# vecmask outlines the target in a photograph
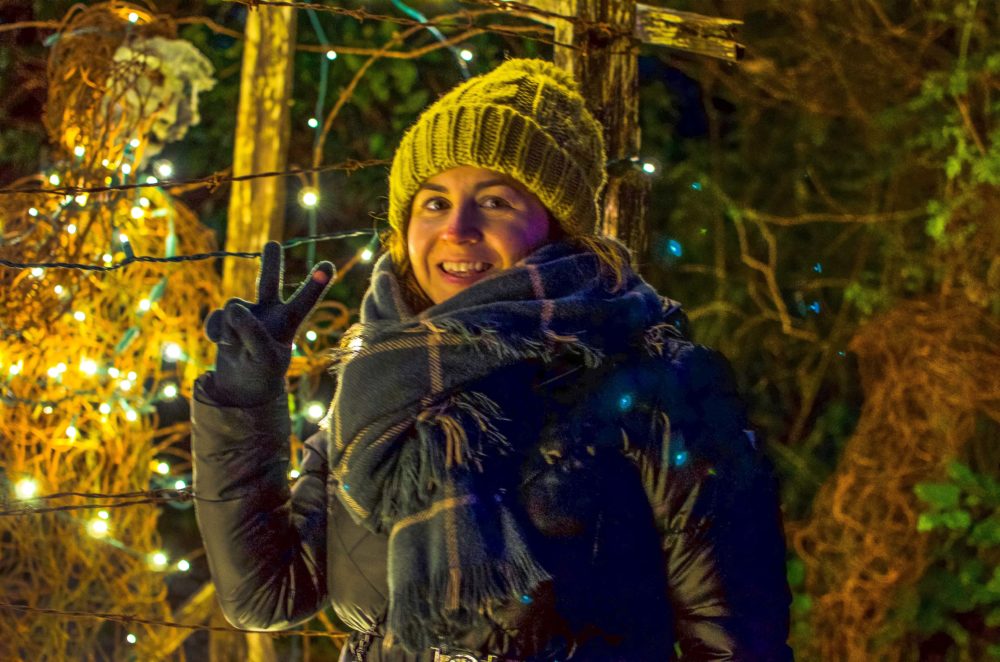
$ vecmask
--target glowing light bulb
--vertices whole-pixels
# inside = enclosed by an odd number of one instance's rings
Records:
[[[113,257],[110,253],[106,253],[102,255],[102,261],[106,264],[111,264],[113,261]]]
[[[177,569],[182,572],[186,572],[190,570],[190,564],[187,560],[183,560],[178,561],[177,565]]]
[[[337,54],[336,51],[332,50],[328,50],[325,54],[326,58],[331,61],[335,60],[337,58]]]
[[[319,126],[319,122],[317,118],[313,117],[310,117],[307,121],[307,125],[311,128],[316,128]]]
[[[173,175],[174,169],[172,163],[166,160],[161,160],[156,163],[154,167],[156,173],[160,178],[167,179]]]
[[[319,203],[319,194],[317,190],[310,187],[308,187],[301,190],[299,194],[299,199],[300,205],[306,208],[313,208]]]
[[[31,207],[28,211],[28,214],[33,217],[37,217],[39,212],[38,211],[35,207]]]
[[[98,369],[98,366],[96,362],[90,359],[82,359],[80,365],[80,371],[89,376],[95,375]]]
[[[356,336],[349,341],[348,346],[352,351],[357,352],[361,350],[363,346],[363,341],[360,336]]]
[[[54,291],[57,295],[61,295],[62,294],[64,290],[63,286],[59,285],[56,285],[53,289],[54,289]]]
[[[40,267],[35,267],[30,270],[31,276],[38,278],[42,278],[44,275],[44,269]]]
[[[170,362],[175,362],[181,360],[183,357],[183,352],[181,347],[175,343],[167,343],[163,349],[163,355],[164,359]]]
[[[162,393],[165,399],[172,399],[176,398],[178,394],[178,390],[176,385],[171,383],[164,386]]]
[[[73,313],[73,318],[79,322],[83,322],[86,318],[86,314],[81,311],[77,311]]]
[[[128,392],[132,387],[132,382],[127,379],[123,379],[119,384],[120,390]]]
[[[298,478],[301,474],[300,473],[297,469],[293,469],[289,471],[289,478],[294,480]]]
[[[174,487],[177,490],[184,490],[187,486],[187,485],[184,480],[179,480],[175,482]]]
[[[136,381],[137,377],[137,373],[134,371],[129,371],[127,374],[127,378],[132,381]]]
[[[647,162],[642,165],[642,170],[648,174],[652,174],[656,172],[656,166],[652,163]]]
[[[135,23],[137,22],[139,18],[138,14],[134,12],[130,12],[128,15],[128,21],[131,23]]]
[[[85,206],[88,200],[88,196],[86,193],[82,193],[75,196],[74,200],[77,204],[77,205],[82,207]]]
[[[129,240],[126,234],[122,233],[120,233],[118,237],[120,243],[125,244],[129,242]]]
[[[151,566],[155,569],[162,569],[166,567],[168,563],[168,556],[162,551],[158,551],[150,555],[149,561]]]
[[[461,59],[467,62],[471,62],[474,58],[474,54],[469,49],[464,49],[460,51],[459,55]]]
[[[93,537],[98,538],[102,538],[108,535],[109,531],[109,526],[108,522],[102,519],[91,519],[87,525],[87,532]]]
[[[364,262],[370,262],[373,257],[373,253],[371,249],[365,248],[360,255],[360,259]]]
[[[320,402],[313,402],[308,404],[306,411],[306,415],[308,419],[314,422],[320,420],[326,413],[325,407]]]
[[[76,145],[73,150],[73,154],[77,157],[83,157],[85,153],[85,147],[81,145]]]
[[[132,166],[128,163],[124,163],[121,167],[122,174],[127,175],[131,174],[132,170]]]
[[[140,311],[144,312],[150,310],[151,304],[150,299],[142,299],[139,303],[138,307]]]
[[[142,196],[144,197],[140,197],[139,201],[139,205],[143,207],[143,208],[147,208],[149,207],[151,203],[148,197]]]
[[[99,518],[106,521],[109,520],[109,515],[108,511],[104,510],[100,510],[97,514]]]
[[[60,184],[61,180],[58,174],[52,173],[48,179],[49,183],[53,186],[57,186]]]
[[[132,218],[137,220],[143,218],[145,214],[145,212],[142,207],[138,206],[133,206],[130,211],[130,215]]]
[[[133,410],[129,409],[126,413],[126,419],[130,422],[134,422],[136,421],[138,417],[137,413]]]
[[[23,361],[19,361],[15,364],[13,364],[8,368],[8,373],[12,376],[19,374],[22,370],[23,366]]]
[[[167,475],[170,471],[170,467],[168,463],[164,462],[159,462],[156,466],[156,471],[161,475]]]
[[[137,641],[137,639],[136,635],[132,633],[128,633],[126,637],[126,639],[127,643],[132,644],[134,645]]]
[[[99,413],[106,416],[106,415],[110,414],[111,410],[111,406],[107,403],[101,403],[98,408]]]
[[[43,409],[43,414],[44,412],[47,416],[48,415],[52,414],[54,410],[52,406],[48,405],[46,405]]]
[[[14,487],[15,494],[18,499],[24,500],[33,498],[37,492],[37,484],[33,479],[25,478],[17,482]]]
[[[158,183],[158,179],[155,176],[149,175],[145,177],[145,182],[148,184],[154,184]]]
[[[307,340],[310,342],[314,342],[318,337],[318,335],[315,331],[311,330],[308,330],[305,335]]]
[[[102,159],[101,164],[104,167],[110,169],[114,169],[114,166],[111,165],[109,160],[107,159]]]
[[[118,378],[120,374],[120,371],[116,368],[112,366],[113,367],[109,367],[107,371],[109,376],[114,379]]]
[[[138,138],[134,138],[129,141],[129,146],[133,148],[138,148],[140,144],[140,140]]]
[[[65,429],[65,435],[71,440],[75,439],[78,435],[78,430],[72,424]]]
[[[71,235],[75,234],[77,231],[77,226],[74,224],[70,223],[70,224],[66,226],[66,232]]]

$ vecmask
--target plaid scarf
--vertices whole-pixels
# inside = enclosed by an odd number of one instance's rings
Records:
[[[518,411],[502,411],[497,401],[508,401],[511,391],[530,395],[531,385],[522,368],[568,352],[578,354],[588,367],[596,367],[605,356],[632,350],[644,339],[655,347],[664,327],[664,299],[629,269],[622,289],[612,293],[612,279],[593,253],[565,241],[543,247],[514,267],[503,271],[416,315],[409,310],[387,254],[375,266],[372,283],[362,303],[361,320],[346,333],[333,363],[339,382],[326,420],[331,466],[338,497],[356,520],[375,532],[389,533],[387,631],[408,649],[422,650],[472,626],[488,603],[526,596],[549,576],[533,552],[521,520],[498,494],[497,487],[506,484],[516,489],[517,463],[537,441],[537,431],[518,429]]]

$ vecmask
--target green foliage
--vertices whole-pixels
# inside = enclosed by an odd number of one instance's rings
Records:
[[[896,614],[897,619],[911,617],[917,632],[929,635],[938,632],[948,633],[963,659],[976,659],[982,628],[997,630],[1000,626],[1000,483],[992,476],[974,471],[966,464],[954,462],[948,466],[948,482],[917,484],[915,494],[928,508],[919,516],[918,529],[922,535],[934,535],[939,544],[933,548],[934,561],[916,590],[901,605]]]

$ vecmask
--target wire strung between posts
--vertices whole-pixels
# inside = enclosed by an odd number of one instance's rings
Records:
[[[350,159],[343,162],[335,164],[240,175],[224,175],[217,173],[205,177],[183,180],[171,180],[114,185],[83,187],[67,186],[44,188],[0,188],[0,195],[25,194],[44,194],[61,196],[98,193],[114,191],[127,191],[146,188],[170,188],[202,185],[215,188],[226,182],[237,182],[272,177],[280,177],[332,171],[352,172],[369,167],[390,165],[391,161],[383,159],[359,160]]]
[[[125,624],[135,624],[159,626],[197,631],[228,632],[245,634],[245,631],[225,626],[215,626],[181,623],[159,619],[149,619],[127,614],[52,609],[13,604],[6,602],[0,602],[0,609],[5,609],[30,613],[89,618],[117,622]],[[264,632],[272,637],[297,636],[326,638],[336,640],[343,640],[349,636],[345,633],[334,633],[312,630],[287,630],[278,632]]]
[[[166,257],[140,256],[129,255],[119,263],[108,265],[100,265],[60,262],[44,262],[32,263],[16,262],[0,258],[0,266],[17,269],[42,268],[50,269],[54,268],[98,272],[108,272],[118,270],[135,263],[173,263],[197,261],[228,257],[251,258],[260,258],[263,252],[237,251],[218,251],[214,252]],[[291,248],[306,243],[313,243],[321,241],[348,238],[359,236],[371,236],[375,233],[370,229],[335,232],[312,236],[292,239],[282,244],[282,248]]]

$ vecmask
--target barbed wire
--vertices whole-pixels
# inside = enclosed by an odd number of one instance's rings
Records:
[[[361,160],[349,159],[340,163],[305,167],[300,167],[240,175],[225,175],[219,172],[203,177],[189,179],[161,180],[114,185],[92,186],[60,186],[44,188],[0,188],[0,195],[40,194],[61,196],[99,193],[117,191],[128,191],[152,187],[166,188],[207,186],[214,189],[224,183],[245,181],[263,178],[292,176],[333,171],[352,172],[370,167],[390,165],[392,161],[384,159]]]
[[[52,609],[25,605],[19,605],[7,602],[0,602],[0,609],[6,609],[31,613],[98,619],[126,624],[136,624],[157,626],[198,631],[227,632],[243,634],[248,632],[230,627],[182,623],[158,619],[145,618],[129,614]],[[293,636],[326,638],[336,640],[344,640],[349,636],[345,633],[336,633],[298,629],[275,632],[267,632],[261,633],[276,637]]]
[[[106,272],[115,271],[137,263],[177,263],[229,257],[248,258],[258,258],[263,254],[259,251],[216,251],[212,252],[166,257],[130,255],[120,262],[107,265],[100,265],[64,262],[17,262],[0,258],[0,266],[16,269],[42,268],[49,269],[68,269],[95,272]],[[349,238],[359,236],[372,236],[376,233],[372,229],[334,232],[293,239],[283,243],[283,248],[290,248],[307,243],[316,243],[320,241]]]

